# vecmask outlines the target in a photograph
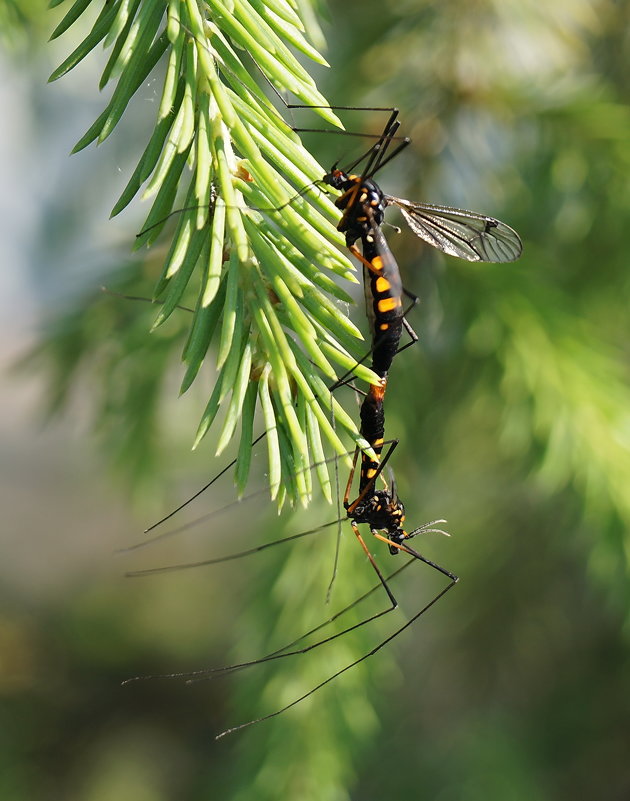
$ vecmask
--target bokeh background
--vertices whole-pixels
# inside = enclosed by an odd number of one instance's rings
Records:
[[[277,516],[263,493],[147,550],[115,553],[144,539],[141,531],[220,469],[209,442],[192,455],[189,450],[213,375],[177,400],[184,315],[149,337],[153,308],[99,292],[100,286],[149,295],[158,257],[129,255],[141,208],[110,222],[107,217],[154,122],[159,81],[148,81],[116,134],[101,148],[66,155],[104,105],[96,90],[102,53],[50,87],[45,79],[78,40],[78,31],[44,44],[61,12],[47,12],[38,0],[11,0],[2,9],[1,155],[2,357],[8,368],[2,402],[2,559],[0,563],[0,794],[2,798],[154,801],[216,799],[518,801],[630,797],[630,693],[628,561],[630,509],[630,397],[628,371],[630,111],[628,105],[630,2],[576,0],[496,2],[372,0],[331,4],[324,26],[332,70],[315,72],[331,103],[398,107],[412,144],[380,179],[392,194],[472,208],[504,219],[522,233],[526,252],[515,266],[474,266],[436,255],[405,232],[388,234],[402,267],[406,286],[422,299],[410,320],[422,339],[395,362],[388,397],[388,433],[402,439],[393,463],[411,524],[446,516],[451,539],[429,535],[417,546],[462,577],[460,583],[396,642],[286,714],[215,744],[215,732],[286,704],[376,644],[433,597],[444,583],[427,568],[412,566],[394,585],[402,606],[396,618],[306,655],[209,682],[143,681],[120,688],[125,678],[215,666],[260,655],[299,634],[372,585],[372,575],[345,529],[331,606],[324,604],[335,548],[334,530],[228,565],[125,580],[125,570],[198,560],[252,546],[334,519],[335,511],[320,504],[301,514]],[[311,143],[324,165],[363,147],[329,135]],[[229,503],[235,497],[228,477],[201,500],[188,519]],[[349,112],[348,128],[378,131],[383,115]],[[261,451],[252,489],[265,486]]]

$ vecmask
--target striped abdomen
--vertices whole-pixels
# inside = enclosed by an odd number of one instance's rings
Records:
[[[402,284],[397,264],[380,228],[374,227],[367,236],[362,237],[363,256],[370,266],[364,265],[364,283],[366,299],[366,306],[372,329],[372,369],[382,378],[386,377],[398,349],[402,332],[404,312],[402,300]]]
[[[385,382],[380,385],[370,385],[369,390],[362,404],[360,412],[361,422],[361,433],[372,447],[377,457],[376,461],[364,453],[361,460],[360,487],[360,493],[373,478],[377,472],[383,447],[385,422],[384,409]]]

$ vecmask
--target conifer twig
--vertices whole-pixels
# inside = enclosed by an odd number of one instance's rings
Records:
[[[144,187],[142,198],[153,200],[136,247],[152,244],[172,217],[176,228],[153,296],[162,302],[152,328],[162,325],[184,301],[195,307],[182,357],[186,367],[181,387],[184,393],[196,378],[212,346],[216,346],[217,379],[195,439],[196,446],[213,425],[218,427],[218,455],[239,431],[250,432],[259,407],[266,431],[277,431],[288,450],[272,470],[288,487],[294,484],[303,503],[310,497],[309,480],[287,481],[287,475],[310,463],[322,436],[340,455],[349,451],[331,420],[358,445],[365,445],[352,418],[323,390],[322,374],[330,384],[337,378],[336,364],[344,371],[358,362],[352,346],[361,335],[333,301],[350,299],[330,274],[354,281],[353,267],[337,248],[343,242],[334,226],[339,213],[328,196],[315,188],[306,200],[304,188],[316,184],[324,172],[266,96],[252,73],[257,69],[278,92],[290,92],[301,104],[312,105],[328,125],[342,125],[293,53],[294,48],[320,64],[327,63],[303,35],[304,26],[294,6],[282,0],[266,3],[243,0],[112,0],[104,5],[88,36],[52,74],[51,81],[61,77],[86,57],[101,41],[111,51],[99,85],[117,82],[107,107],[74,148],[74,153],[95,141],[101,143],[112,133],[137,91],[163,56],[167,63],[155,129],[112,214],[119,214]],[[90,5],[92,0],[77,0],[52,34],[52,39],[67,31]],[[247,481],[248,443],[240,442],[238,480],[241,491]],[[368,381],[375,379],[368,367],[357,365],[356,376]],[[270,458],[279,458],[274,444],[269,440]],[[326,477],[319,481],[328,493]]]

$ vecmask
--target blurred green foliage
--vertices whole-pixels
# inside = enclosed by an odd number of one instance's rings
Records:
[[[41,37],[45,35],[48,27],[47,4],[42,0],[5,0],[0,6],[0,41],[5,48],[11,52],[13,56],[25,53],[30,39],[41,42]]]
[[[159,680],[118,689],[119,678],[225,663],[266,653],[330,614],[324,602],[334,551],[334,531],[235,565],[120,583],[83,581],[50,606],[9,607],[2,634],[16,680],[2,685],[8,712],[3,749],[3,795],[13,798],[344,799],[417,798],[441,801],[487,801],[590,798],[625,799],[629,794],[628,545],[630,467],[627,312],[629,289],[625,228],[629,213],[628,2],[565,0],[552,4],[409,0],[334,4],[329,37],[327,96],[336,104],[398,106],[413,144],[380,178],[392,194],[468,207],[502,218],[522,233],[526,251],[517,266],[468,265],[428,252],[411,235],[388,233],[408,288],[422,297],[412,319],[421,343],[403,354],[393,367],[388,395],[388,434],[402,438],[393,465],[410,524],[447,516],[452,537],[417,544],[462,577],[462,582],[395,644],[283,716],[214,745],[215,731],[276,709],[377,643],[397,621],[293,659],[192,687]],[[150,467],[146,416],[170,387],[161,370],[174,370],[167,337],[151,355],[135,322],[143,310],[103,296],[90,311],[77,307],[59,323],[43,352],[54,366],[53,399],[63,401],[79,365],[102,365],[104,348],[128,349],[80,383],[81,400],[111,409],[110,393],[118,392],[119,448],[137,473]],[[335,514],[323,506],[279,522],[261,499],[195,530],[197,540],[168,538],[159,557],[151,548],[134,554],[134,568],[188,561],[241,549],[302,530]],[[369,569],[345,531],[333,609],[370,587]],[[406,619],[440,589],[430,572],[413,568],[394,585]],[[331,163],[352,146],[329,137],[315,144]],[[357,113],[347,127],[380,130],[381,116]],[[204,504],[208,509],[234,497],[228,483]],[[153,475],[157,508],[162,483]],[[146,381],[134,373],[146,359]],[[389,565],[387,554],[374,547],[381,564]]]

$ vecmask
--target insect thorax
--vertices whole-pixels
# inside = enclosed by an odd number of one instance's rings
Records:
[[[396,539],[395,534],[399,530],[402,534],[402,527],[405,515],[403,504],[397,499],[392,497],[387,490],[376,490],[369,494],[356,506],[351,517],[358,524],[363,523],[368,524],[373,530],[386,531],[392,539]]]
[[[363,208],[367,207],[371,208],[374,221],[377,225],[381,225],[386,205],[384,194],[378,184],[370,178],[363,178],[359,175],[348,174],[340,170],[334,169],[324,176],[324,182],[343,193],[337,200],[336,205],[344,211],[354,206],[352,216],[360,216]],[[359,186],[357,191],[353,192],[352,190]]]

